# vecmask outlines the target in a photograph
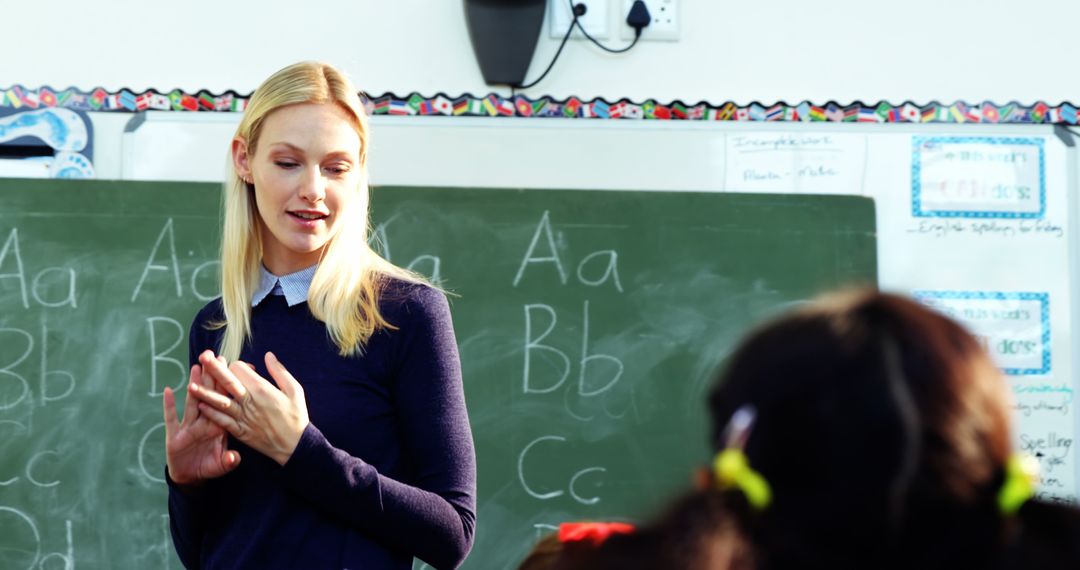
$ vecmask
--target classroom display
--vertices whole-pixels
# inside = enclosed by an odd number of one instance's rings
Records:
[[[716,367],[748,328],[778,311],[841,284],[876,282],[875,216],[872,201],[862,197],[385,187],[374,190],[372,214],[378,248],[394,262],[423,272],[450,292],[478,461],[478,523],[475,546],[465,568],[512,568],[538,535],[569,519],[631,520],[645,514],[708,458],[702,396]],[[194,314],[218,289],[219,186],[215,184],[7,179],[0,186],[0,394],[0,568],[180,568],[170,543],[165,497],[161,393],[167,385],[180,390],[187,376],[187,333]]]
[[[362,93],[369,115],[410,116],[522,117],[553,118],[759,122],[815,122],[849,123],[1038,124],[1077,125],[1080,121],[1080,111],[1068,102],[1052,105],[1040,100],[1032,103],[1004,102],[930,102],[926,103],[877,101],[871,102],[804,101],[797,103],[755,101],[748,104],[731,102],[697,102],[619,99],[610,101],[602,97],[584,99],[573,96],[561,99],[546,96],[534,97],[519,94],[508,98],[496,93],[451,95],[441,92],[428,96],[417,92],[402,94],[389,92],[370,96]],[[83,111],[133,113],[152,111],[239,113],[246,109],[250,96],[231,90],[221,92],[147,89],[138,93],[128,89],[108,90],[103,88],[54,90],[46,86],[34,88],[17,84],[0,87],[0,106],[15,109],[62,108]]]

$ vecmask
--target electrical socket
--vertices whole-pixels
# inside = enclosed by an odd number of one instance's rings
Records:
[[[649,25],[642,30],[640,41],[652,40],[661,41],[678,41],[680,37],[680,22],[678,4],[678,0],[642,0],[648,9],[651,19]],[[634,0],[622,0],[623,9],[619,19],[620,38],[627,40],[634,40],[635,29],[626,24],[626,17],[634,4]]]
[[[586,5],[586,14],[579,18],[579,22],[590,35],[597,39],[606,39],[609,35],[609,25],[608,0],[573,0],[574,4],[582,3]],[[573,18],[570,0],[548,0],[549,34],[552,39],[561,39],[565,36]],[[575,27],[570,39],[585,39],[583,34]]]

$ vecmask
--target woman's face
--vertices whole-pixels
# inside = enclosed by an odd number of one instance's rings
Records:
[[[298,104],[280,108],[265,116],[255,155],[248,155],[246,142],[237,138],[233,144],[234,164],[241,177],[254,182],[256,207],[262,222],[260,229],[263,246],[263,265],[275,275],[283,275],[317,264],[324,249],[344,222],[346,212],[358,198],[360,177],[360,138],[347,113],[334,104]]]

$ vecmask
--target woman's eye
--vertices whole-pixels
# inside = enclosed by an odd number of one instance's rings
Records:
[[[327,171],[335,175],[342,175],[349,171],[349,168],[344,166],[332,166],[326,168]]]
[[[286,161],[275,161],[275,165],[282,168],[289,169],[296,167],[297,163]]]

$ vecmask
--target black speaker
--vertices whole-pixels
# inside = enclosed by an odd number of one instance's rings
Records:
[[[546,0],[464,0],[465,15],[473,49],[481,69],[485,82],[490,85],[519,85],[523,83],[537,43],[545,12]]]

